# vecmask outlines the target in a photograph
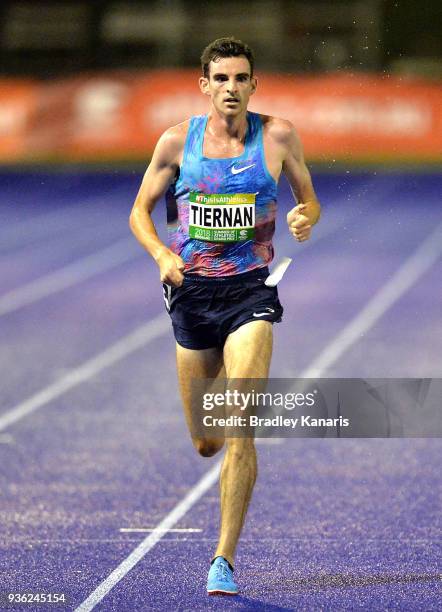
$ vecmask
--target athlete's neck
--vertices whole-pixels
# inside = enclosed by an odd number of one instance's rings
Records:
[[[241,142],[245,141],[247,129],[247,111],[236,116],[226,116],[219,113],[215,109],[211,109],[208,115],[207,128],[211,135],[221,139],[226,137],[237,140]]]

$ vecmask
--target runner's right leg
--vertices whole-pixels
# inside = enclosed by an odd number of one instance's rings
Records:
[[[196,350],[185,348],[177,343],[176,347],[177,367],[180,392],[186,420],[190,432],[192,429],[192,403],[191,399],[192,387],[192,378],[225,378],[225,371],[223,363],[223,355],[222,350],[215,348]],[[192,437],[192,441],[197,451],[204,457],[210,457],[217,453],[223,446],[224,442],[224,438],[200,438]]]

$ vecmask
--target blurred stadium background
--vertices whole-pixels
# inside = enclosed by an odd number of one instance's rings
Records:
[[[309,160],[410,160],[414,162],[440,160],[442,137],[440,101],[442,66],[440,3],[426,0],[418,4],[413,0],[322,1],[254,0],[250,2],[167,0],[161,2],[49,1],[4,1],[1,7],[0,80],[0,160],[4,163],[27,161],[65,161],[146,160],[162,130],[192,114],[205,111],[206,103],[196,87],[200,52],[207,43],[221,35],[233,35],[246,41],[255,49],[261,85],[250,109],[290,117],[301,132]]]

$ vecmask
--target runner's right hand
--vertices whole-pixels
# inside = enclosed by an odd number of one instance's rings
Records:
[[[183,272],[185,267],[184,262],[181,257],[172,252],[171,250],[166,248],[167,249],[162,250],[156,260],[159,267],[161,282],[165,283],[172,286],[177,287],[182,285],[184,278]]]

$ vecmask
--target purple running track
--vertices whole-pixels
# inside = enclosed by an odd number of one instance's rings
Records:
[[[199,531],[169,532],[97,605],[95,610],[200,610],[229,608],[275,610],[439,610],[442,602],[440,440],[295,440],[258,445],[260,474],[238,551],[236,575],[242,592],[238,598],[206,598],[205,589],[208,561],[216,544],[219,516],[217,487],[213,486],[174,527]],[[71,601],[65,609],[75,610],[145,537],[147,533],[121,530],[155,528],[217,460],[199,458],[191,446],[180,407],[174,367],[174,344],[171,331],[164,331],[140,348],[0,431],[0,479],[2,495],[0,514],[0,591],[65,592]],[[297,377],[386,284],[440,223],[441,174],[353,173],[320,174],[314,178],[325,212],[310,244],[292,243],[284,226],[284,216],[292,204],[286,184],[281,184],[276,254],[295,257],[279,289],[285,311],[284,322],[276,327],[272,376]],[[2,385],[1,418],[153,318],[166,319],[156,269],[140,249],[122,263],[0,316]],[[7,173],[0,189],[2,296],[128,237],[127,216],[141,176],[131,173],[29,175]],[[442,330],[440,322],[441,261],[434,263],[324,374],[331,376],[441,376]],[[155,220],[162,222],[164,211],[159,205]],[[34,610],[64,609],[39,605]]]

